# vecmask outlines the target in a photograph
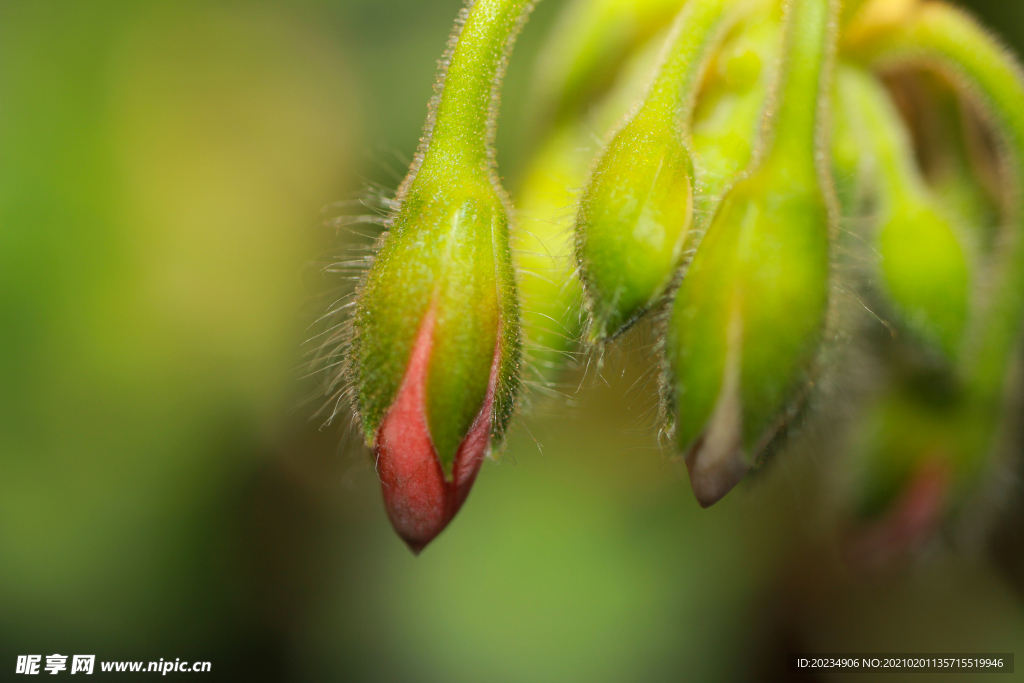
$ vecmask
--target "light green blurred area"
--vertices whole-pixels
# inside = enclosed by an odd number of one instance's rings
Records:
[[[938,555],[921,570],[857,583],[817,544],[829,522],[807,514],[825,492],[806,488],[829,462],[822,452],[782,463],[706,512],[694,503],[681,468],[669,462],[644,416],[654,398],[654,380],[631,390],[650,348],[604,368],[607,384],[567,377],[568,394],[582,384],[577,407],[537,400],[542,412],[521,419],[498,463],[487,463],[468,502],[451,527],[419,559],[412,556],[389,528],[371,462],[344,437],[344,423],[321,430],[304,403],[316,380],[300,380],[309,325],[342,283],[318,269],[344,241],[321,223],[323,206],[355,196],[364,179],[392,186],[416,147],[439,56],[460,3],[455,0],[304,0],[297,2],[18,2],[0,1],[0,671],[10,671],[18,653],[95,653],[100,660],[180,657],[213,661],[214,680],[379,681],[726,681],[787,679],[780,653],[803,649],[1024,652],[1024,612],[1013,580],[985,559]],[[560,2],[540,5],[511,65],[499,135],[499,161],[512,189],[526,163],[529,69]]]
[[[302,269],[323,250],[325,234],[316,226],[321,207],[347,189],[356,103],[340,38],[311,18],[291,8],[223,3],[4,3],[0,23],[0,330],[0,603],[6,637],[53,649],[55,633],[129,651],[173,642],[202,645],[194,630],[218,641],[223,587],[213,577],[227,496],[279,439],[300,389],[294,378],[304,332]]]

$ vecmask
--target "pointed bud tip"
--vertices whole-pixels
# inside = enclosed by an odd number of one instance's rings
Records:
[[[940,527],[950,493],[952,473],[948,463],[941,457],[926,459],[920,464],[889,509],[878,518],[863,524],[851,533],[845,544],[844,555],[847,562],[858,569],[869,571],[881,571],[892,567],[921,547],[933,536]]]
[[[703,438],[692,447],[685,459],[694,495],[701,507],[706,509],[721,500],[744,478],[751,468],[737,440],[735,444],[716,443],[707,438]]]
[[[446,476],[429,430],[425,400],[427,379],[433,342],[435,312],[430,308],[421,324],[405,376],[396,398],[378,429],[374,451],[386,509],[393,528],[416,556],[444,530],[458,512],[468,495],[490,443],[492,412],[501,358],[500,341],[496,347],[485,398],[472,425],[463,438],[455,455],[450,476]]]
[[[743,414],[739,383],[739,356],[737,351],[741,330],[737,319],[733,319],[730,328],[731,342],[725,365],[722,390],[710,419],[704,431],[686,452],[685,461],[689,472],[691,487],[701,507],[707,508],[719,501],[743,479],[752,467],[744,452],[742,436]]]

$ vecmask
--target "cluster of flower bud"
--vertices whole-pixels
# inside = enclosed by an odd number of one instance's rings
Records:
[[[854,546],[863,556],[886,557],[920,540],[965,505],[998,454],[1024,313],[1024,98],[1024,80],[1014,60],[962,12],[926,0],[658,0],[570,2],[538,69],[535,130],[547,130],[513,203],[498,181],[492,144],[505,59],[531,5],[525,0],[477,0],[468,5],[452,38],[424,139],[358,294],[350,359],[357,415],[375,459],[389,517],[401,537],[417,552],[445,528],[464,502],[486,454],[499,442],[514,412],[523,370],[533,363],[541,381],[553,382],[580,349],[606,347],[636,323],[657,333],[666,431],[686,467],[693,492],[702,507],[716,503],[773,453],[786,458],[787,435],[814,404],[817,386],[861,373],[858,367],[830,367],[825,360],[838,340],[863,346],[882,370],[862,399],[836,465],[850,471],[849,510],[858,527]],[[934,122],[925,126],[906,102],[912,89]],[[871,316],[836,314],[851,295]],[[998,179],[999,191],[986,195],[984,177]],[[1005,226],[995,237],[989,224],[999,213]]]

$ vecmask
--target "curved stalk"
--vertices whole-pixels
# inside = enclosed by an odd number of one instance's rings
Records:
[[[940,69],[980,104],[994,125],[1001,142],[1003,161],[1010,188],[1007,194],[1011,221],[1002,245],[997,245],[994,264],[996,273],[987,305],[975,323],[962,366],[968,389],[975,399],[997,413],[1006,385],[1006,380],[1024,321],[1024,213],[1022,203],[1024,176],[1024,72],[1010,54],[964,12],[942,3],[927,3],[918,7],[900,22],[863,26],[847,50],[878,69],[910,65]]]

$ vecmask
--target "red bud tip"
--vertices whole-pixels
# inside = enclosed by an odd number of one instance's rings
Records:
[[[948,464],[941,459],[931,458],[921,464],[907,485],[903,494],[884,517],[856,533],[847,547],[847,556],[851,564],[866,570],[881,570],[891,566],[899,559],[920,546],[935,532],[941,522],[951,477]]]
[[[429,431],[425,406],[425,388],[433,339],[435,314],[432,306],[425,315],[415,342],[408,367],[397,396],[378,429],[375,450],[377,474],[382,484],[384,501],[390,519],[397,533],[417,555],[445,528],[462,506],[476,477],[490,441],[492,405],[498,375],[500,342],[495,354],[485,399],[478,414],[455,456],[452,481],[446,479]]]

